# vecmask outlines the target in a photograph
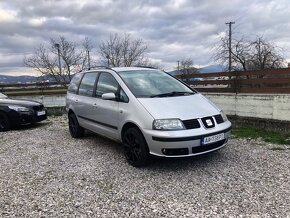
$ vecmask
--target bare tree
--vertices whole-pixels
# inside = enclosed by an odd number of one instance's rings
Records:
[[[197,73],[199,72],[197,68],[194,67],[194,63],[192,59],[191,58],[187,58],[185,59],[184,59],[180,61],[180,65],[179,70],[181,75],[184,75],[185,79],[185,81],[189,81],[189,78],[185,76],[193,73]]]
[[[250,43],[251,53],[250,60],[248,64],[248,68],[249,70],[262,69],[260,70],[266,69],[270,69],[279,68],[283,67],[284,58],[282,56],[279,51],[279,48],[273,44],[270,43],[266,41],[261,37],[257,37],[256,40]]]
[[[147,45],[144,43],[142,39],[134,39],[128,34],[124,33],[123,35],[117,34],[111,34],[108,40],[102,42],[99,47],[100,53],[100,55],[105,63],[106,61],[109,66],[118,67],[122,66],[126,67],[130,66],[137,65],[143,61],[144,59],[144,53],[145,55],[147,49]]]
[[[232,47],[231,51],[232,55],[232,69],[235,71],[239,70],[243,70],[246,71],[247,69],[247,63],[250,57],[250,49],[249,44],[243,39],[245,38],[242,38],[238,40],[233,39],[232,42]],[[221,44],[215,48],[214,60],[218,62],[223,65],[227,66],[229,58],[228,53],[229,49],[228,44],[229,46],[229,41],[227,37],[223,37],[222,39],[221,37]]]
[[[92,51],[94,48],[94,46],[91,40],[87,37],[85,37],[84,42],[83,40],[82,46],[84,50],[84,51],[86,54],[83,59],[82,61],[83,61],[81,65],[82,66],[85,68],[89,69],[97,65],[96,62],[96,61],[92,56]],[[83,70],[82,68],[81,70]]]
[[[45,45],[43,44],[39,45],[35,50],[33,55],[28,57],[24,57],[24,64],[28,67],[30,67],[41,73],[41,75],[45,76],[49,76],[53,78],[57,82],[65,86],[70,80],[74,72],[84,69],[87,65],[87,54],[86,49],[91,48],[89,43],[85,44],[87,39],[86,38],[83,44],[84,47],[80,49],[75,42],[68,41],[65,37],[61,36],[56,39],[51,39],[49,43]]]
[[[148,58],[143,58],[143,59],[138,62],[137,62],[136,66],[145,67],[149,67],[158,69],[163,70],[164,70],[164,66],[163,66],[159,63],[154,62],[152,61]]]
[[[241,70],[245,71],[250,70],[257,70],[277,68],[283,67],[284,59],[279,51],[279,48],[273,43],[267,42],[262,36],[258,36],[254,41],[248,41],[243,38],[239,39],[240,40],[233,39],[231,52],[232,56],[232,68],[237,71],[237,70]],[[228,38],[223,37],[220,44],[215,48],[214,57],[213,55],[214,60],[224,65],[228,65],[228,57],[229,45]]]

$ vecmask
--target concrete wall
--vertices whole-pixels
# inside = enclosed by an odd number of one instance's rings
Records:
[[[45,107],[61,107],[65,106],[65,99],[66,95],[47,95],[41,96],[43,95],[39,95],[35,96],[22,96],[12,97],[10,98],[17,99],[25,99],[37,101],[43,103]]]
[[[290,121],[290,95],[282,94],[278,95],[278,94],[233,94],[222,94],[204,93],[205,97],[206,96],[224,110],[226,114],[232,115],[236,115],[242,117],[249,117],[279,120],[286,121]]]

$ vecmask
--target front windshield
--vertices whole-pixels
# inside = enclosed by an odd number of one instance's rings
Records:
[[[176,79],[169,75],[161,71],[155,70],[135,70],[133,71],[127,71],[119,72],[119,74],[125,82],[133,94],[137,97],[164,97],[186,95],[194,94],[195,92]]]
[[[0,99],[2,99],[9,98],[7,96],[1,93],[0,94]]]

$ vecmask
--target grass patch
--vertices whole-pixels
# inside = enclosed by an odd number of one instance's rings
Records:
[[[232,130],[232,133],[235,137],[240,138],[249,138],[253,139],[262,138],[263,141],[275,144],[290,144],[290,137],[289,133],[288,135],[281,133],[272,131],[268,131],[255,128],[251,127],[242,127],[240,128],[236,128]]]

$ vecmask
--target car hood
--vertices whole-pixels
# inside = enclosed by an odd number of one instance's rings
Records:
[[[197,94],[186,96],[167,97],[157,98],[138,98],[139,101],[145,108],[155,119],[178,118],[182,120],[205,117],[215,115],[220,113],[220,109],[201,94],[197,92]]]
[[[43,105],[40,103],[35,101],[27,100],[23,100],[11,99],[8,98],[4,99],[0,99],[0,104],[11,105],[15,105],[29,107]]]

